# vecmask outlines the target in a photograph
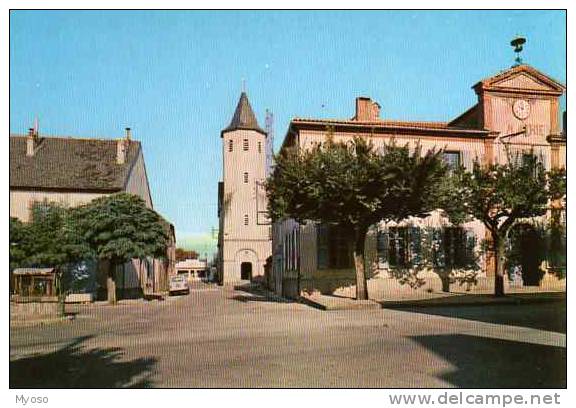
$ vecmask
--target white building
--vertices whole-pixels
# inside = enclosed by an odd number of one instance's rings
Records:
[[[186,259],[186,260],[178,262],[175,264],[176,274],[181,275],[186,275],[189,281],[194,280],[199,280],[204,277],[207,277],[208,267],[207,260],[192,259]]]
[[[266,195],[264,185],[266,174],[266,132],[260,128],[246,95],[243,91],[240,98],[230,125],[221,132],[223,152],[223,181],[219,183],[218,194],[219,234],[218,270],[219,280],[223,283],[229,283],[264,278],[264,266],[271,255],[271,228],[267,213]]]
[[[127,127],[125,136],[117,139],[84,138],[40,135],[37,129],[30,129],[27,135],[10,135],[9,141],[10,157],[10,217],[15,217],[24,222],[30,222],[33,208],[46,202],[54,202],[66,207],[76,207],[87,203],[97,198],[116,193],[124,192],[136,195],[142,198],[148,208],[153,209],[153,205],[146,170],[141,142],[131,139],[130,129]],[[175,237],[174,226],[166,221],[166,227],[169,232],[170,241],[165,259],[154,259],[132,260],[123,267],[119,265],[115,272],[119,297],[136,297],[145,294],[167,291],[168,276],[174,273],[175,247]],[[92,282],[80,290],[95,293],[97,298],[106,296],[106,278],[109,266],[104,260],[97,265],[90,261],[80,265],[81,273],[92,278],[86,280]]]

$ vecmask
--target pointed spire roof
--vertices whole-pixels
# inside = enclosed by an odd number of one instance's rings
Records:
[[[256,117],[249,102],[246,92],[242,92],[238,103],[232,119],[228,127],[222,130],[221,134],[232,131],[240,129],[247,130],[253,130],[263,134],[267,133],[259,127]]]

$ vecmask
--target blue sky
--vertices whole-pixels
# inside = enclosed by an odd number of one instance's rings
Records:
[[[351,118],[356,95],[370,96],[382,105],[382,118],[413,120],[449,120],[475,103],[475,93],[469,88],[478,81],[512,65],[514,56],[508,41],[518,32],[528,38],[523,60],[564,83],[566,79],[566,35],[565,14],[561,11],[497,11],[267,12],[245,11],[213,12],[189,11],[11,11],[10,21],[10,132],[24,132],[38,115],[42,134],[117,138],[127,125],[133,128],[133,138],[142,141],[155,208],[175,224],[179,241],[203,252],[212,250],[208,237],[211,228],[217,226],[217,183],[221,175],[221,141],[219,131],[229,124],[245,78],[248,95],[262,127],[266,108],[275,114],[276,147],[280,145],[291,117]]]

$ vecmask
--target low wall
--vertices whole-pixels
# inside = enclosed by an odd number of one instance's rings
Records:
[[[44,319],[51,318],[55,318],[60,316],[60,306],[57,300],[53,300],[51,301],[28,301],[24,302],[18,301],[19,302],[11,301],[10,304],[10,319],[23,321]]]
[[[95,297],[93,293],[71,293],[66,296],[65,302],[68,303],[88,303],[93,302]]]

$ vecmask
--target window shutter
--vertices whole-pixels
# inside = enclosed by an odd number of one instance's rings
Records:
[[[410,231],[410,244],[411,248],[410,249],[410,266],[417,266],[421,265],[422,261],[422,254],[421,235],[421,231],[419,227],[411,227],[409,233]]]
[[[327,229],[326,225],[318,224],[317,227],[317,269],[326,269],[328,266],[328,248]]]
[[[432,245],[433,251],[432,249],[433,266],[439,268],[443,268],[445,265],[445,258],[443,236],[443,232],[441,228],[432,228]]]
[[[475,154],[475,153],[469,150],[464,150],[460,153],[462,153],[462,164],[465,168],[466,170],[471,171],[473,167],[474,160],[476,159]],[[480,160],[480,157],[477,158]]]
[[[466,249],[465,256],[465,261],[466,267],[474,267],[476,263],[475,255],[475,251],[477,240],[476,236],[473,230],[465,230]]]
[[[377,235],[377,256],[379,267],[385,268],[388,267],[388,261],[389,241],[388,230],[387,229],[383,230],[378,230]]]

